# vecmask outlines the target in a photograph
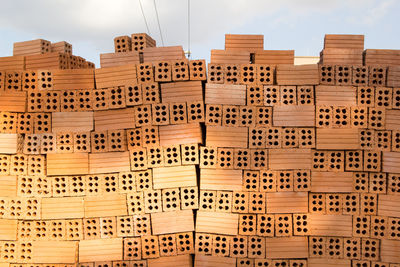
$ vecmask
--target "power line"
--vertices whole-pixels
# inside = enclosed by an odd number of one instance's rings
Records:
[[[141,1],[142,0],[138,0],[140,5],[141,10],[143,18],[144,18],[145,26],[146,26],[148,35],[151,35],[149,28],[144,12]]]
[[[158,26],[159,30],[162,43],[163,47],[164,46],[164,42],[162,33],[160,25],[158,13],[155,0],[153,0],[155,11],[157,19]]]
[[[190,0],[188,0],[188,54],[189,60],[191,55],[191,50],[190,35]]]

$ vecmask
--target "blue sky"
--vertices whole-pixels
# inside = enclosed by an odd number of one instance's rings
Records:
[[[191,0],[191,44],[192,58],[202,58],[209,59],[211,49],[224,49],[224,33],[264,34],[264,49],[294,49],[297,56],[317,56],[323,47],[323,38],[325,33],[349,33],[365,35],[365,48],[400,49],[400,0],[394,0],[300,0]],[[2,39],[0,46],[0,56],[12,55],[12,42],[41,38],[55,42],[64,40],[72,43],[74,53],[96,63],[99,68],[99,54],[113,52],[113,37],[146,31],[138,0],[34,0],[15,0],[11,1],[2,1],[0,12],[0,32]],[[165,45],[182,45],[186,51],[188,46],[187,0],[155,0],[156,2]],[[141,0],[152,37],[161,45],[154,8],[153,0]]]

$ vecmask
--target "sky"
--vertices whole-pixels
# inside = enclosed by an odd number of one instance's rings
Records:
[[[73,45],[73,53],[95,63],[99,67],[99,54],[114,52],[113,37],[146,32],[156,40],[158,46],[162,46],[154,4],[156,4],[164,46],[182,45],[185,51],[189,50],[188,26],[191,33],[190,44],[192,59],[209,59],[211,49],[224,49],[224,34],[264,34],[264,50],[278,50],[295,49],[295,56],[318,56],[323,47],[324,34],[365,34],[365,48],[384,49],[400,49],[400,0],[140,0],[149,28],[148,33],[140,7],[139,0],[18,0],[9,1],[2,0],[0,11],[0,56],[12,56],[12,47],[14,42],[36,39],[45,39],[52,42],[67,41]],[[188,1],[190,1],[190,25],[188,21]]]

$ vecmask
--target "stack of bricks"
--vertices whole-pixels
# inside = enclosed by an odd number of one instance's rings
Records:
[[[400,92],[394,85],[400,81],[399,61],[388,68],[384,65],[346,64],[293,65],[294,51],[264,50],[263,36],[226,35],[225,50],[212,51],[212,61],[206,70],[205,60],[187,60],[181,47],[157,47],[146,34],[134,34],[130,37],[116,37],[116,54],[137,53],[138,61],[123,61],[96,69],[25,69],[25,55],[0,59],[0,261],[3,266],[79,266],[83,267],[138,266],[289,266],[377,266],[398,267],[400,263]],[[346,40],[354,37],[335,35],[335,42],[325,40],[326,49],[355,49]],[[143,48],[134,49],[133,36],[143,36]],[[67,53],[70,47],[63,42],[50,48]]]

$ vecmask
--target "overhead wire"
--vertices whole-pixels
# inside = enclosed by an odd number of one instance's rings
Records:
[[[164,42],[161,28],[159,20],[159,17],[157,9],[155,0],[153,0],[155,11],[158,25],[160,36],[162,44],[164,47]]]
[[[190,0],[188,0],[188,54],[189,60],[191,55],[191,50],[190,35]]]
[[[145,27],[146,25],[148,35],[151,35],[147,21],[145,15],[142,5],[141,0],[138,0],[139,2],[142,14],[145,24]]]

